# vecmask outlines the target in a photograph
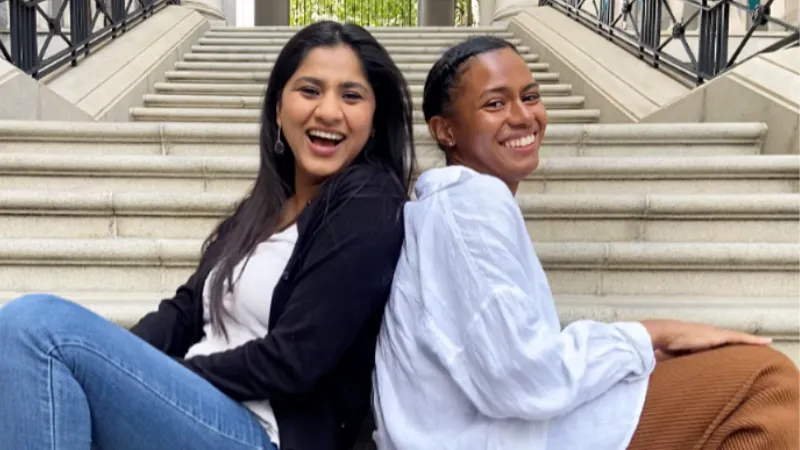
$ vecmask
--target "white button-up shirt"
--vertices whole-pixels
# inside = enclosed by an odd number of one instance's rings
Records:
[[[405,205],[406,238],[377,345],[373,403],[377,428],[374,438],[380,450],[623,450],[629,445],[643,407],[649,377],[655,365],[654,352],[647,330],[639,323],[603,323],[587,320],[574,322],[562,330],[546,276],[534,250],[518,204],[507,186],[497,179],[458,165],[426,171],[415,184],[417,199]]]

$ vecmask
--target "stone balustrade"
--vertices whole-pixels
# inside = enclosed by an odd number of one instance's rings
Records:
[[[507,21],[522,9],[538,4],[537,0],[489,0],[494,6],[494,21],[499,22]],[[800,0],[775,0],[771,7],[771,16],[796,25],[800,22]],[[750,12],[733,7],[730,19],[730,35],[744,35],[752,22]],[[667,0],[670,9],[677,20],[684,21],[691,17],[697,7],[680,0]],[[662,29],[668,31],[672,23],[666,8],[662,8]],[[586,1],[581,9],[593,14],[596,13],[594,2]],[[771,24],[763,27],[758,31],[771,31],[782,32],[784,28]],[[620,11],[625,0],[613,0],[615,11]],[[687,31],[697,30],[700,21],[696,21],[688,27]],[[634,14],[637,14],[638,7],[641,1],[636,1],[634,5]],[[609,0],[602,0],[603,4]],[[597,2],[597,7],[602,3]]]
[[[235,18],[235,8],[236,0],[185,0],[181,2],[187,6],[194,7],[213,19],[222,20],[226,20],[232,23]],[[65,32],[70,29],[70,21],[69,0],[50,0],[40,4],[41,9],[50,17],[56,17],[65,1],[67,4],[60,20],[62,28]],[[0,3],[0,35],[7,33],[10,26],[10,0]],[[37,28],[44,33],[48,31],[47,22],[44,17],[39,16],[37,19]],[[95,1],[87,1],[91,11],[92,17],[97,13],[97,7]],[[98,20],[95,26],[95,30],[101,30],[105,25],[103,20]],[[130,4],[131,12],[138,10],[141,6],[135,1]],[[110,5],[110,0],[105,0],[106,3]],[[228,13],[233,17],[227,17]]]
[[[481,27],[495,22],[507,20],[521,9],[538,4],[537,0],[480,0],[479,13]],[[187,4],[197,5],[201,9],[218,19],[225,20],[232,25],[235,20],[236,0],[186,0]],[[774,0],[771,10],[772,16],[793,24],[800,24],[800,0]],[[749,12],[734,8],[730,20],[730,31],[732,35],[744,34],[752,22]],[[668,0],[672,13],[681,20],[686,20],[692,15],[696,7],[680,0]],[[9,2],[0,3],[0,32],[10,25]],[[50,0],[41,4],[42,9],[51,15],[56,15],[64,0]],[[420,11],[428,10],[427,6],[443,7],[443,3],[452,4],[452,0],[421,0]],[[668,16],[665,12],[662,22],[665,30],[672,24]],[[67,10],[62,20],[62,27],[69,28],[69,15]],[[774,25],[766,25],[761,31],[783,31]],[[594,3],[586,1],[583,8],[594,13]],[[43,31],[47,31],[47,24],[43,18],[39,18],[39,28]],[[277,6],[275,0],[260,0],[267,6]],[[624,0],[613,0],[617,11],[621,8]],[[97,10],[94,2],[90,2],[93,13]],[[690,30],[696,28],[697,24],[689,26]],[[264,14],[274,15],[274,11],[270,11]],[[103,27],[102,21],[96,26]],[[132,8],[137,8],[135,1]]]

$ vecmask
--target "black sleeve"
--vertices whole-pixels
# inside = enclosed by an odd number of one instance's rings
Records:
[[[371,315],[384,310],[404,238],[404,228],[402,212],[405,196],[388,175],[382,174],[359,190],[352,183],[338,192],[319,228],[315,231],[297,277],[292,280],[293,288],[283,313],[267,336],[254,340],[234,349],[205,356],[193,357],[182,362],[236,401],[276,399],[310,392],[318,380],[336,366],[343,355],[358,337]]]
[[[197,286],[201,278],[196,271],[186,283],[178,288],[174,297],[160,302],[157,310],[146,315],[135,325],[131,328],[131,332],[166,354],[176,358],[182,358],[191,346],[202,338],[203,314],[202,303]]]

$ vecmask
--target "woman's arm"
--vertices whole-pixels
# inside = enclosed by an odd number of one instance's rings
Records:
[[[273,399],[305,393],[311,390],[319,379],[337,365],[342,356],[358,337],[368,319],[385,307],[404,236],[402,209],[405,199],[398,186],[392,183],[388,175],[362,170],[361,174],[342,181],[335,194],[325,219],[315,235],[303,262],[303,268],[293,281],[294,289],[279,320],[266,337],[254,340],[234,349],[205,356],[196,356],[184,361],[185,365],[235,400]]]
[[[617,383],[648,376],[655,363],[650,337],[640,323],[607,324],[588,320],[575,322],[562,330],[555,315],[552,296],[545,275],[535,254],[518,205],[506,186],[492,177],[477,175],[438,194],[438,204],[430,206],[426,226],[432,227],[427,248],[421,248],[427,266],[440,268],[440,276],[454,280],[437,290],[452,296],[445,308],[452,323],[459,324],[455,342],[439,342],[440,333],[432,332],[426,345],[449,369],[453,378],[480,412],[492,417],[546,420],[563,414],[603,393]]]
[[[202,300],[198,294],[198,283],[203,282],[200,274],[196,271],[184,284],[177,289],[174,297],[170,299],[165,299],[160,302],[157,310],[146,315],[135,325],[130,330],[131,332],[166,354],[175,358],[182,358],[191,346],[202,338],[203,314]]]
[[[165,299],[160,302],[157,310],[146,315],[135,325],[131,328],[131,332],[173,358],[183,358],[191,346],[200,341],[204,334],[203,328],[204,324],[202,292],[209,269],[201,262],[196,270],[183,285],[177,288],[175,295],[169,299]],[[210,245],[205,253],[203,260],[215,260],[220,248],[218,244],[219,240],[215,239]],[[216,231],[217,237],[225,235],[232,227],[234,223],[234,216],[225,219]]]

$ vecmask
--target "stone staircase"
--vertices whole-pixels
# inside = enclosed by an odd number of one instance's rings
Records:
[[[286,28],[275,27],[262,29],[228,28],[210,30],[174,68],[165,74],[166,81],[155,84],[155,93],[144,95],[144,107],[131,109],[131,118],[136,121],[177,122],[234,122],[257,123],[260,117],[260,107],[265,84],[278,53],[293,32]],[[509,32],[495,28],[477,28],[466,31],[437,32],[435,28],[421,29],[393,29],[375,31],[411,85],[414,104],[422,105],[422,88],[429,69],[445,48],[469,35],[490,33],[506,38],[519,47],[541,87],[542,96],[549,109],[550,122],[555,123],[586,123],[597,122],[600,111],[584,108],[584,97],[572,95],[572,86],[559,82],[559,74],[548,71],[550,66],[542,61]],[[414,113],[415,122],[423,125],[424,119],[420,109]]]
[[[584,100],[523,45],[519,45],[542,87],[552,122],[543,145],[541,167],[523,183],[518,199],[537,249],[548,274],[565,322],[584,317],[606,320],[636,320],[652,316],[699,320],[776,337],[777,345],[797,360],[800,251],[800,156],[765,154],[760,150],[767,128],[761,123],[711,124],[598,124],[598,111],[584,108]],[[31,291],[51,291],[73,298],[117,321],[128,325],[183,283],[198,259],[201,241],[253,181],[257,167],[259,105],[271,65],[292,30],[276,27],[252,29],[213,28],[144,99],[144,106],[130,110],[133,123],[0,122],[0,301]],[[514,40],[514,35],[499,29],[450,29],[434,36],[435,29],[392,29],[373,30],[406,74],[419,109],[423,77],[443,47],[474,33],[492,33]],[[422,170],[442,164],[442,158],[418,114],[415,135]]]

